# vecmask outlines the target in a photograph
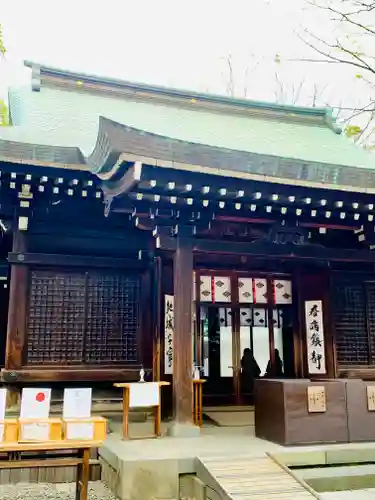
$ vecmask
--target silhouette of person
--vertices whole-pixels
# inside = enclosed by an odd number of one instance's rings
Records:
[[[252,396],[254,391],[254,380],[260,376],[261,371],[255,358],[252,352],[249,348],[245,348],[243,352],[243,356],[241,360],[242,378],[242,392]]]
[[[275,355],[274,364],[272,364],[271,359],[269,360],[266,368],[266,372],[265,377],[274,378],[282,377],[283,375],[283,363],[281,359],[280,354],[278,349],[274,350]]]

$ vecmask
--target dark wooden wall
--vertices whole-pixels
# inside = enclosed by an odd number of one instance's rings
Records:
[[[97,228],[57,223],[51,223],[34,223],[28,232],[14,234],[13,251],[9,255],[11,267],[10,302],[4,378],[12,382],[96,380],[100,381],[137,380],[140,368],[152,371],[154,310],[152,298],[153,265],[150,256],[145,252],[140,261],[138,249],[147,247],[149,236],[139,231],[123,227],[121,232],[110,224],[103,230],[100,220]]]

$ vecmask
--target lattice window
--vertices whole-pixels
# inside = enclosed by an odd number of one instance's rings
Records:
[[[140,277],[105,273],[62,273],[38,270],[31,273],[29,304],[27,349],[27,365],[45,364],[106,364],[121,363],[125,364],[138,361],[137,335],[139,323]]]
[[[366,318],[366,296],[365,287],[360,284],[341,283],[336,285],[333,295],[333,303],[335,307],[336,345],[338,361],[338,365],[365,365],[369,364],[369,341]]]
[[[87,330],[85,348],[85,361],[89,363],[138,362],[137,335],[139,315],[139,278],[120,275],[91,275],[88,279],[87,310]]]
[[[371,364],[375,364],[375,283],[367,283],[366,286],[367,311],[367,317],[368,335],[370,343],[370,348]]]
[[[32,271],[31,276],[28,324],[27,357],[28,364],[46,364],[50,363],[65,364],[80,363],[82,359],[85,322],[85,275],[71,274],[43,271]]]

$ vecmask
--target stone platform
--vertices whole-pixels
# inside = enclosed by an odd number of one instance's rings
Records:
[[[219,427],[211,425],[204,425],[198,438],[184,438],[162,437],[158,439],[131,439],[125,442],[121,438],[121,421],[111,421],[112,432],[99,452],[102,468],[102,479],[121,500],[177,499],[181,497],[189,497],[198,500],[206,500],[201,494],[204,488],[199,488],[193,495],[191,491],[196,486],[188,480],[195,477],[201,464],[220,459],[249,461],[270,455],[287,465],[307,466],[342,461],[343,451],[348,460],[362,462],[364,457],[375,461],[375,443],[303,446],[294,448],[286,447],[256,438],[253,426],[235,427]],[[130,424],[130,435],[139,437],[151,434],[153,422],[149,422]],[[215,484],[208,484],[210,499],[217,500],[225,498],[222,493],[215,496]],[[168,425],[164,422],[161,430],[165,433]]]

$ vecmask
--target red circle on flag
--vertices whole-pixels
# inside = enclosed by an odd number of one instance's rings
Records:
[[[41,402],[45,401],[46,398],[44,393],[40,392],[36,395],[36,400],[37,402]]]

